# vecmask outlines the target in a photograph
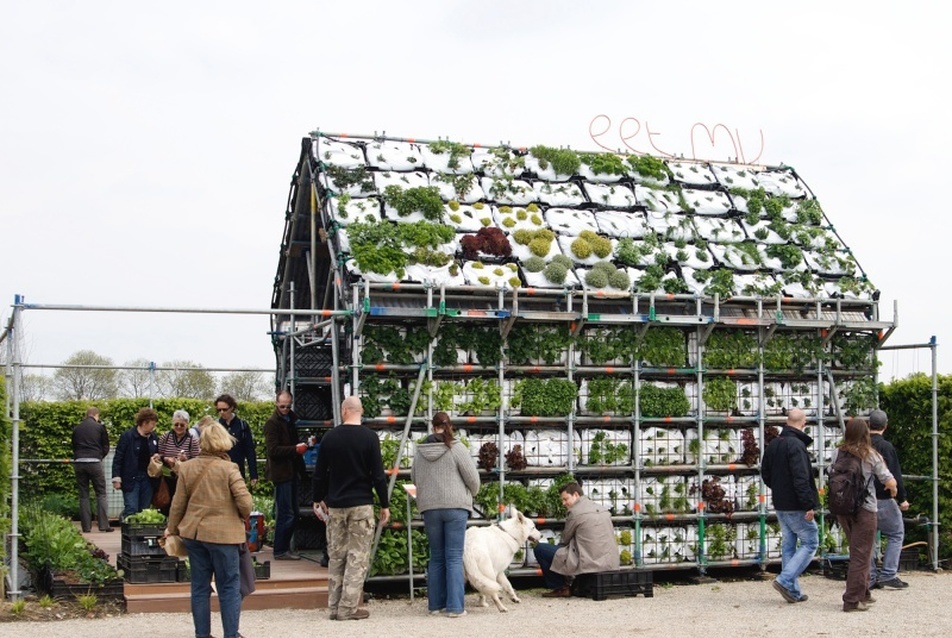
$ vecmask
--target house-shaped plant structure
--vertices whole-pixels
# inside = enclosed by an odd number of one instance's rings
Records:
[[[279,385],[292,387],[302,424],[319,435],[335,422],[342,397],[355,392],[363,398],[366,424],[380,432],[385,459],[399,487],[434,411],[448,411],[484,476],[476,507],[491,519],[508,504],[555,524],[540,523],[546,535],[559,535],[558,487],[574,475],[588,496],[613,510],[622,563],[648,569],[776,562],[780,559],[779,530],[758,471],[764,448],[794,406],[806,410],[816,465],[827,464],[845,415],[862,414],[875,405],[876,351],[896,326],[880,318],[877,292],[805,183],[793,168],[681,160],[536,146],[527,148],[314,133],[305,138],[291,187],[272,307],[292,312],[276,316],[274,330]],[[375,564],[375,573],[400,573],[408,564]],[[397,531],[381,541],[406,547],[406,531]],[[824,527],[826,550],[836,550],[841,541]],[[513,568],[532,566],[531,550]]]

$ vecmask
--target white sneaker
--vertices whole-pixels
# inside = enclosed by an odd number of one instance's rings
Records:
[[[438,616],[444,613],[445,609],[442,609],[438,610],[432,610],[428,611],[428,615],[433,616]]]
[[[467,615],[467,612],[468,611],[464,610],[460,612],[450,612],[446,613],[446,617],[451,618],[456,618]]]

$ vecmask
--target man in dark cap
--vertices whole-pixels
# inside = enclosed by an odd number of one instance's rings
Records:
[[[896,481],[897,485],[896,497],[894,499],[880,481],[874,477],[874,482],[877,498],[877,528],[886,539],[886,547],[882,556],[882,568],[877,572],[874,551],[870,572],[870,588],[881,588],[904,589],[909,585],[898,577],[898,569],[904,537],[903,513],[909,508],[897,453],[894,446],[882,437],[888,422],[886,413],[878,409],[871,412],[868,421],[872,446],[879,452]]]

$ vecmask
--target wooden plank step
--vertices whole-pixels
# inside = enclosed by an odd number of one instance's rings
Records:
[[[328,594],[326,586],[313,586],[270,590],[259,590],[243,600],[242,609],[254,609],[258,610],[283,608],[294,609],[327,608]],[[187,588],[185,591],[171,591],[155,594],[126,594],[126,613],[189,612],[191,603],[190,593]],[[211,597],[211,609],[218,612],[218,598],[214,593]]]

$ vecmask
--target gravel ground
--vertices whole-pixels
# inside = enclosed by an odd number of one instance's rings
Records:
[[[910,637],[952,635],[952,605],[950,601],[950,576],[944,573],[914,572],[901,575],[911,586],[905,590],[875,590],[876,604],[866,613],[842,613],[840,599],[845,583],[815,575],[802,576],[801,586],[809,601],[788,605],[771,586],[770,579],[690,585],[654,586],[654,597],[617,598],[598,602],[586,599],[544,599],[540,590],[521,591],[522,604],[507,604],[511,611],[502,615],[493,608],[476,608],[476,595],[467,595],[468,615],[455,619],[427,616],[425,598],[369,601],[370,618],[361,621],[329,622],[326,610],[284,610],[250,611],[241,614],[241,632],[249,638],[333,635],[338,638],[390,635],[399,637],[444,638],[449,634],[460,636],[526,636],[607,637],[636,635],[701,636],[706,638],[781,637],[822,636],[828,638],[884,635]],[[192,637],[193,631],[190,614],[128,614],[113,618],[72,620],[56,622],[17,622],[0,624],[0,636],[15,638],[48,638],[55,636],[94,638]],[[212,626],[215,636],[221,636],[219,617],[213,614]]]

